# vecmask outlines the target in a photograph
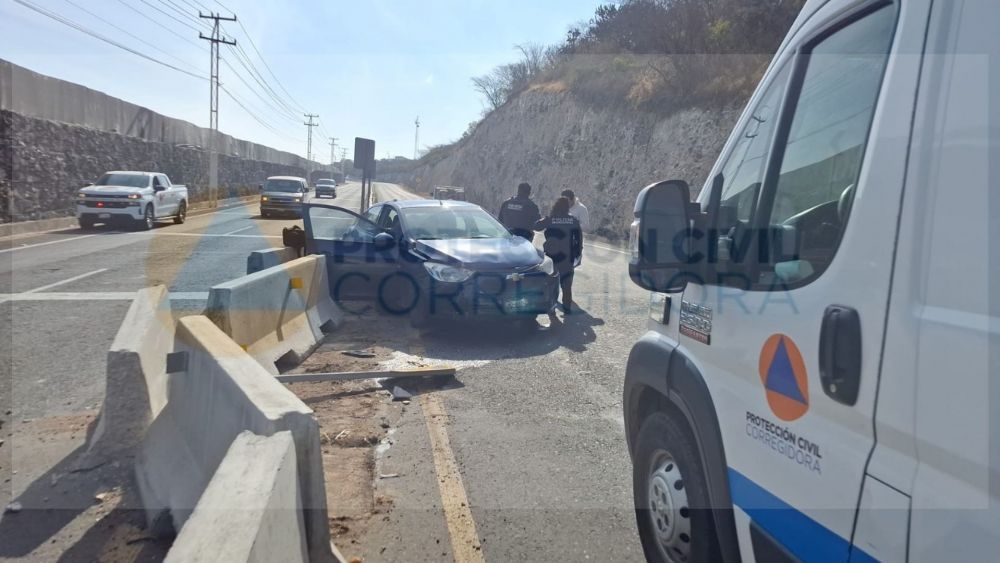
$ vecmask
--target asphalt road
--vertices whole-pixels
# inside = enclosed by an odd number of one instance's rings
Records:
[[[460,324],[434,327],[400,350],[400,363],[411,354],[431,363],[452,363],[459,368],[456,384],[432,393],[443,407],[446,429],[484,561],[642,561],[642,554],[635,528],[631,496],[631,473],[624,435],[621,405],[624,370],[631,345],[645,332],[648,294],[629,282],[624,251],[599,243],[585,245],[583,265],[577,272],[573,292],[581,313],[552,319],[540,315],[537,327],[524,329],[502,324]],[[461,534],[450,528],[441,507],[449,501],[437,482],[443,478],[432,453],[436,445],[428,440],[429,419],[437,418],[424,401],[414,401],[392,434],[393,445],[379,458],[376,474],[396,474],[400,477],[378,482],[376,492],[394,499],[389,521],[375,522],[360,553],[366,561],[448,560],[461,550],[443,544]],[[377,192],[385,198],[407,199],[411,196],[396,185]]]
[[[435,393],[447,415],[446,431],[485,561],[528,561],[641,560],[632,513],[630,475],[621,414],[622,379],[630,346],[645,330],[646,294],[628,281],[624,252],[612,247],[588,244],[573,288],[581,313],[548,320],[529,330],[503,325],[461,324],[423,332],[420,341],[402,352],[459,365],[458,385]],[[299,220],[261,219],[254,203],[190,218],[185,225],[164,224],[147,233],[102,230],[87,232],[73,229],[16,238],[0,249],[0,306],[7,321],[0,329],[0,351],[10,360],[0,377],[0,439],[7,439],[0,456],[3,501],[22,491],[83,442],[83,433],[41,446],[9,435],[25,423],[98,412],[103,392],[105,356],[134,291],[150,285],[166,284],[176,309],[200,311],[209,286],[243,275],[249,251],[281,245],[280,229]],[[394,444],[380,459],[381,472],[401,474],[384,487],[395,497],[396,508],[391,519],[374,527],[369,544],[390,547],[365,558],[371,561],[439,560],[444,552],[427,530],[449,530],[439,510],[442,501],[421,403],[416,403],[402,419]],[[334,204],[356,209],[360,198],[358,183],[341,187]],[[407,198],[406,192],[393,185],[376,184],[376,195],[382,199]]]

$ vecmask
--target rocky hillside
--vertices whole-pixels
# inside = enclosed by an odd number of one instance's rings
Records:
[[[628,108],[599,108],[582,102],[568,92],[544,87],[525,90],[491,113],[461,142],[423,158],[407,183],[418,192],[428,192],[436,185],[466,186],[469,199],[495,212],[502,200],[512,195],[518,182],[527,181],[533,185],[536,202],[545,210],[563,189],[571,188],[591,211],[593,232],[612,239],[626,238],[636,194],[647,184],[664,179],[686,179],[695,193],[700,188],[742,108],[736,107],[692,108],[668,115],[644,112]]]

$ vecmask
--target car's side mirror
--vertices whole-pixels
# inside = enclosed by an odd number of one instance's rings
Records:
[[[375,236],[373,240],[375,249],[379,251],[386,250],[396,245],[396,239],[390,233],[382,232]]]
[[[158,192],[163,191],[166,189],[165,187],[159,184],[154,184],[153,188],[154,190],[154,192]]]
[[[653,184],[643,189],[637,197],[634,210],[635,219],[631,225],[629,247],[629,273],[633,282],[647,290],[662,292],[678,292],[683,290],[689,281],[698,280],[698,265],[704,262],[704,256],[697,248],[696,233],[691,222],[698,211],[698,205],[691,202],[688,184],[680,180],[671,180]]]
[[[264,190],[264,185],[262,184],[258,184],[258,190],[261,192],[265,191]]]

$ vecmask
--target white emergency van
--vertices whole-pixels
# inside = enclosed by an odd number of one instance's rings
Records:
[[[994,0],[809,0],[777,53],[694,203],[685,181],[666,181],[646,187],[637,198],[630,246],[630,276],[651,292],[649,329],[630,353],[624,389],[624,418],[632,463],[637,524],[648,561],[988,561],[1000,556],[1000,219],[1000,3]]]

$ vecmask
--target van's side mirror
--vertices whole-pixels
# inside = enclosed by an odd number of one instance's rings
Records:
[[[265,191],[264,190],[264,185],[262,184],[258,184],[258,190],[261,192]]]
[[[692,203],[688,184],[680,180],[670,180],[650,185],[643,189],[637,197],[634,210],[635,219],[631,225],[629,247],[629,273],[633,282],[647,290],[662,292],[681,292],[690,280],[698,280],[697,266],[704,258],[697,249],[692,222],[694,215],[700,211],[697,203]]]

